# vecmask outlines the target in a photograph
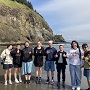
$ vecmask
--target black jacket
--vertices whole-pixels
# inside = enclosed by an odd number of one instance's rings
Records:
[[[44,52],[44,48],[42,46],[41,49],[37,49],[37,47],[35,47],[34,50],[34,56],[35,56],[34,60],[39,60],[37,59],[41,60],[39,59],[43,60]],[[37,50],[37,54],[36,52]]]
[[[10,52],[10,53],[13,58],[13,64],[21,64],[22,62],[22,50],[19,50],[19,53],[17,53],[17,49],[15,49]]]
[[[22,61],[24,62],[28,62],[32,61],[33,49],[29,47],[25,47],[22,51],[23,59]]]
[[[66,65],[67,65],[67,63],[66,58],[68,57],[63,57],[63,54],[67,54],[66,53],[65,51],[62,52],[58,51],[57,53],[58,57],[56,59],[56,64],[58,64],[58,61],[60,57],[60,53],[62,53],[62,54],[63,64]]]

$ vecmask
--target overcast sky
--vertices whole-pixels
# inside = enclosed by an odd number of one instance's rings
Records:
[[[55,35],[56,34],[62,34],[66,41],[76,40],[81,41],[90,40],[90,0],[29,0],[33,5],[34,9],[38,11],[45,19],[49,25],[52,29]]]

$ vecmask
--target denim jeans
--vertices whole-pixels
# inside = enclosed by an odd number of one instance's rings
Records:
[[[72,87],[80,87],[81,85],[81,75],[82,77],[81,66],[79,65],[72,65],[70,64],[69,66],[71,79],[71,83]]]
[[[49,71],[54,72],[55,70],[55,66],[54,61],[45,61],[44,69],[45,71]]]

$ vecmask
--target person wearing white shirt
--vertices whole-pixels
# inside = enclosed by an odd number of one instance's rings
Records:
[[[81,82],[81,74],[82,76],[81,69],[81,57],[82,51],[81,53],[80,47],[77,41],[73,40],[71,43],[71,48],[67,54],[68,60],[69,58],[69,67],[71,79],[72,90],[75,90],[76,87],[76,90],[80,90]]]
[[[1,58],[4,58],[6,59],[5,60],[3,66],[4,71],[5,69],[4,77],[5,81],[5,85],[7,85],[7,75],[9,75],[9,84],[12,84],[11,77],[11,73],[13,65],[13,60],[12,62],[13,59],[10,53],[12,49],[12,45],[8,45],[7,48],[8,49],[3,50],[3,52],[1,54]],[[7,58],[5,58],[5,57],[6,57]]]

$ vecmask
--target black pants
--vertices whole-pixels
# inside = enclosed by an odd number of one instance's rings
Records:
[[[56,65],[57,71],[57,78],[58,82],[60,82],[60,78],[61,72],[62,70],[62,81],[65,82],[65,73],[66,65],[63,64],[63,63],[59,63]]]

